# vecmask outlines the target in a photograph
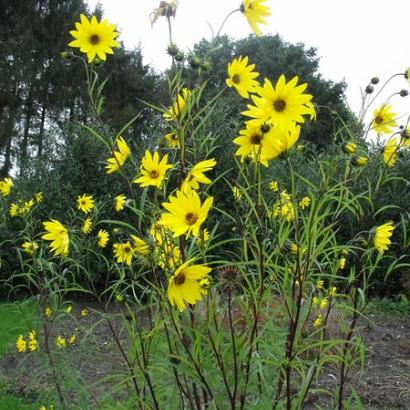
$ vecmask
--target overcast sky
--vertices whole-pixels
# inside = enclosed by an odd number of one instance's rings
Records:
[[[285,40],[292,43],[303,42],[308,47],[317,47],[320,58],[320,72],[326,78],[335,81],[345,80],[348,85],[346,96],[348,103],[354,111],[358,111],[360,104],[360,87],[366,85],[372,76],[379,76],[382,81],[394,73],[403,72],[410,64],[410,0],[346,0],[342,1],[328,0],[268,0],[272,15],[267,26],[261,26],[264,33],[279,34]],[[168,30],[165,18],[159,18],[152,30],[149,19],[149,13],[160,4],[158,0],[87,0],[91,8],[100,3],[108,20],[116,24],[126,47],[134,47],[140,44],[143,51],[144,61],[159,69],[165,69],[171,61],[165,52],[168,39]],[[203,37],[210,38],[211,32],[207,23],[217,30],[226,14],[238,7],[241,0],[180,0],[173,31],[174,40],[180,48],[187,49]],[[223,33],[235,38],[246,37],[251,31],[246,20],[240,12],[230,18],[224,28]],[[398,97],[392,101],[398,113],[402,114],[410,112],[410,96],[405,99]],[[388,95],[403,88],[409,88],[403,77],[398,77],[387,91]]]

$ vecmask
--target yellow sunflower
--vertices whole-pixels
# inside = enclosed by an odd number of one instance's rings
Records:
[[[264,122],[269,121],[275,126],[282,125],[287,125],[292,122],[301,123],[305,122],[304,115],[312,116],[313,105],[311,101],[313,97],[309,94],[303,93],[307,87],[306,83],[297,86],[298,79],[297,75],[287,83],[284,75],[281,75],[278,80],[274,88],[269,79],[265,79],[264,86],[258,88],[257,95],[252,95],[251,97],[255,105],[248,105],[248,110],[241,113],[255,120]]]
[[[391,243],[390,238],[392,235],[395,228],[392,221],[391,223],[391,221],[377,227],[374,229],[373,238],[374,247],[377,249],[380,254],[383,254],[385,250],[388,250],[388,248]]]
[[[171,148],[180,148],[180,142],[178,137],[176,133],[169,133],[165,135],[165,138]]]
[[[159,154],[156,150],[152,156],[147,149],[143,158],[142,159],[142,165],[140,166],[141,176],[133,180],[134,183],[138,183],[142,187],[151,186],[160,187],[165,177],[166,171],[170,168],[172,168],[172,165],[167,163],[168,159],[167,153],[160,162]]]
[[[188,236],[192,233],[194,236],[198,236],[201,225],[206,219],[210,208],[213,202],[213,197],[208,197],[202,205],[198,193],[192,190],[187,192],[177,191],[176,196],[169,196],[169,202],[162,203],[162,206],[169,212],[162,214],[161,222],[166,227],[173,232],[174,238],[183,234]]]
[[[243,0],[240,7],[240,11],[245,15],[251,28],[256,35],[259,36],[262,34],[257,24],[263,24],[267,25],[268,24],[264,17],[270,16],[271,14],[267,5],[265,4],[268,0]]]
[[[387,167],[393,167],[398,157],[398,150],[400,143],[400,142],[398,137],[393,137],[388,140],[383,149],[383,160]]]
[[[8,177],[7,177],[0,181],[0,192],[3,196],[7,196],[9,195],[14,184],[13,183],[12,179]]]
[[[177,96],[176,100],[172,105],[172,107],[167,110],[163,115],[164,118],[168,121],[176,120],[179,119],[184,112],[184,109],[186,105],[186,103],[191,93],[191,92],[188,88],[184,88],[181,93]]]
[[[133,238],[134,246],[134,251],[139,255],[144,256],[150,253],[150,248],[148,244],[142,239],[135,235],[131,235],[132,240]]]
[[[77,208],[83,212],[86,213],[90,212],[94,207],[94,202],[92,196],[90,195],[83,194],[82,196],[78,196],[77,201]]]
[[[91,232],[92,226],[92,218],[88,217],[87,217],[84,222],[82,228],[82,232],[85,234],[89,234]]]
[[[199,189],[199,183],[206,184],[210,184],[211,180],[206,177],[204,173],[213,169],[216,164],[216,161],[213,157],[212,159],[201,161],[194,166],[188,173],[182,185],[181,190],[185,192],[192,189],[196,190]]]
[[[115,31],[117,25],[110,24],[105,20],[98,22],[96,17],[94,16],[89,20],[85,15],[81,14],[80,17],[81,23],[77,22],[75,23],[76,29],[69,32],[75,39],[68,44],[70,47],[79,48],[81,52],[86,54],[88,59],[88,63],[92,63],[96,57],[104,61],[106,60],[106,54],[113,54],[112,48],[119,47],[120,44],[114,39],[120,34]]]
[[[105,168],[107,169],[106,174],[110,174],[120,169],[124,164],[128,157],[130,153],[130,149],[123,137],[119,136],[114,143],[118,146],[118,151],[113,151],[113,156],[107,160],[107,164]]]
[[[238,59],[236,57],[228,66],[228,78],[226,79],[226,83],[228,87],[234,87],[241,97],[245,98],[249,98],[249,93],[253,93],[256,92],[256,88],[259,84],[257,80],[255,80],[259,75],[259,73],[253,71],[255,67],[255,64],[248,65],[248,56],[244,57],[244,59],[241,55]]]
[[[52,221],[43,222],[43,226],[48,233],[44,234],[41,238],[46,240],[51,241],[50,247],[52,252],[56,255],[67,256],[69,252],[69,235],[67,230],[63,224],[56,220],[50,220]]]
[[[29,254],[33,254],[38,248],[38,244],[35,242],[27,241],[22,244],[22,247],[25,253]]]
[[[9,213],[11,217],[15,217],[19,214],[20,210],[19,206],[15,203],[10,204]]]
[[[100,229],[97,234],[97,238],[98,240],[97,245],[101,248],[105,248],[109,240],[109,234],[106,230]]]
[[[391,111],[392,106],[384,104],[373,112],[373,119],[371,124],[373,129],[379,134],[389,134],[393,128],[397,126],[395,118],[397,114]]]
[[[186,308],[186,303],[193,305],[202,299],[204,292],[203,286],[201,286],[201,281],[204,279],[208,279],[208,275],[212,269],[202,265],[191,265],[192,260],[186,262],[176,269],[173,275],[169,278],[168,289],[167,291],[169,300],[172,306],[176,306],[180,312],[184,311]]]
[[[129,241],[125,243],[117,243],[113,245],[114,252],[114,256],[116,259],[117,263],[125,263],[129,266],[131,265],[134,254],[134,250]]]
[[[122,194],[116,196],[114,202],[115,210],[118,212],[122,211],[124,208],[126,201],[126,196]]]
[[[311,200],[310,198],[306,196],[307,197],[302,198],[302,199],[299,204],[299,207],[303,210],[309,207],[311,202]]]

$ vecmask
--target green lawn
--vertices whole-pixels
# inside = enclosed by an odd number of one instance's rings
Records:
[[[0,359],[9,350],[14,348],[15,342],[19,334],[24,334],[33,329],[37,330],[38,316],[38,310],[36,305],[32,303],[15,303],[11,304],[2,303],[0,307]],[[5,392],[0,380],[0,410],[38,410],[41,406],[37,404],[30,404],[26,403],[21,399]]]

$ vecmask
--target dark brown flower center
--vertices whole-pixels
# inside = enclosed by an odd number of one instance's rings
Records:
[[[262,140],[262,136],[259,134],[252,134],[250,138],[251,144],[256,145],[260,145]]]
[[[186,214],[185,219],[188,224],[191,225],[195,224],[198,219],[198,217],[197,215],[190,212]]]
[[[376,116],[375,120],[373,120],[377,123],[375,124],[379,124],[383,123],[383,117],[379,116]]]
[[[240,76],[237,74],[235,74],[232,78],[232,82],[236,84],[239,84],[240,82]]]
[[[86,205],[86,201],[85,200],[81,200],[81,205],[84,206]]]
[[[92,34],[94,35],[91,35],[89,40],[92,45],[97,45],[100,41],[100,37],[96,34]]]
[[[131,252],[131,248],[128,246],[124,246],[123,249],[124,253],[130,253]]]
[[[183,274],[182,272],[178,274],[174,279],[174,281],[175,285],[180,286],[184,283],[186,278],[185,277],[184,272]]]
[[[157,170],[152,170],[150,173],[150,177],[153,179],[155,179],[159,177],[159,174]]]
[[[280,99],[275,100],[273,105],[275,110],[275,111],[280,112],[284,111],[286,107],[286,102],[282,99],[278,98]]]

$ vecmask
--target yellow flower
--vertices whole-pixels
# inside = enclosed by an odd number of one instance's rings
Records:
[[[97,245],[101,248],[105,248],[109,240],[109,234],[106,230],[100,229],[98,233],[97,234],[97,238],[98,240]]]
[[[82,232],[85,234],[89,234],[91,232],[92,224],[92,219],[91,217],[87,217],[84,222],[82,228]]]
[[[89,313],[87,309],[82,309],[80,315],[82,316],[80,317],[84,317],[88,316],[88,312]]]
[[[43,222],[43,226],[48,233],[44,234],[41,239],[43,239],[51,241],[50,247],[52,252],[56,255],[67,256],[69,252],[69,235],[67,229],[59,221],[51,219],[51,221]]]
[[[34,252],[38,249],[38,245],[35,241],[31,242],[27,241],[22,244],[22,247],[25,253],[30,254],[34,254]]]
[[[351,142],[347,142],[342,145],[342,149],[345,153],[350,155],[355,153],[357,149],[357,145],[355,143]]]
[[[180,142],[178,137],[176,133],[169,133],[165,135],[165,139],[166,139],[168,143],[171,148],[180,148]]]
[[[407,68],[404,74],[404,76],[407,80],[410,86],[410,67],[408,68]]]
[[[52,314],[52,309],[49,307],[46,308],[44,313],[46,318],[49,319],[50,319],[50,318]]]
[[[393,137],[388,140],[383,149],[383,160],[387,167],[393,167],[393,166],[397,160],[398,154],[398,150],[400,143],[399,138],[397,137]]]
[[[209,160],[201,161],[194,166],[188,173],[182,185],[181,190],[186,192],[192,189],[196,190],[199,189],[199,183],[206,184],[210,184],[212,181],[203,174],[208,171],[213,169],[216,164],[216,160],[213,158]]]
[[[177,119],[181,117],[181,114],[183,114],[186,103],[191,93],[191,91],[187,88],[182,89],[182,93],[178,95],[176,100],[173,104],[171,108],[168,109],[163,115],[164,118],[168,121],[176,120]]]
[[[169,168],[172,168],[172,165],[167,163],[168,159],[167,153],[160,162],[159,154],[156,150],[153,155],[146,149],[140,168],[141,176],[133,180],[134,183],[138,183],[141,187],[154,186],[160,188],[163,181],[166,173]]]
[[[319,314],[315,320],[313,324],[314,327],[317,328],[321,327],[323,324],[323,315],[321,314]]]
[[[303,210],[309,207],[311,202],[311,201],[309,197],[306,197],[302,198],[302,199],[299,204],[299,207]]]
[[[255,80],[259,75],[259,73],[253,71],[255,67],[255,64],[248,65],[248,56],[244,57],[244,59],[241,55],[238,59],[236,57],[228,66],[228,77],[226,80],[226,84],[230,87],[234,87],[241,97],[245,98],[249,98],[249,93],[253,93],[256,92],[256,88],[259,84],[257,80]]]
[[[73,345],[75,343],[76,339],[76,335],[74,334],[70,336],[68,340],[69,344]]]
[[[278,181],[274,180],[269,183],[269,189],[274,192],[278,192],[279,188],[279,186]]]
[[[37,203],[39,203],[43,200],[43,196],[42,192],[37,192],[35,195],[35,199]]]
[[[368,161],[368,158],[361,156],[354,156],[356,157],[352,157],[351,160],[352,165],[360,167],[362,167],[366,165]]]
[[[320,279],[319,278],[316,282],[315,286],[317,290],[320,290],[324,288],[324,281]]]
[[[346,259],[345,257],[341,257],[339,260],[339,269],[344,270],[346,266]]]
[[[112,48],[119,47],[119,43],[114,39],[120,34],[115,31],[116,26],[108,23],[105,19],[100,22],[99,23],[94,15],[89,21],[85,15],[81,14],[80,17],[81,23],[77,22],[75,23],[76,29],[69,32],[75,39],[68,44],[70,47],[79,48],[81,52],[86,54],[88,59],[88,63],[92,63],[97,55],[99,59],[106,61],[106,54],[113,54]]]
[[[272,213],[275,218],[283,218],[287,220],[289,222],[293,220],[295,216],[295,210],[290,195],[284,189],[280,195],[280,197],[276,203],[274,204],[273,213]]]
[[[83,194],[82,196],[78,196],[77,201],[77,208],[83,212],[86,213],[90,212],[94,207],[94,202],[92,196],[90,195]]]
[[[387,250],[391,243],[390,239],[392,235],[395,228],[391,221],[377,227],[374,229],[373,238],[374,247],[377,249],[380,254],[383,254]]]
[[[154,222],[151,227],[149,233],[154,240],[155,244],[159,247],[161,245],[165,236],[165,230],[163,225],[162,224],[161,220]]]
[[[27,215],[31,210],[34,205],[34,201],[35,200],[31,199],[28,201],[24,202],[24,205],[19,209],[19,213],[21,213],[23,215]]]
[[[116,302],[120,303],[124,301],[124,298],[122,294],[118,293],[115,296],[115,298]]]
[[[55,340],[57,346],[60,348],[65,348],[66,346],[66,339],[63,337],[59,335],[58,337],[57,335],[56,342]]]
[[[116,257],[117,263],[125,263],[129,266],[131,265],[133,256],[134,256],[134,250],[129,241],[125,243],[115,244],[113,245],[114,253],[114,254],[115,259]]]
[[[36,332],[33,330],[29,332],[29,338],[28,347],[30,351],[36,351],[38,346],[38,342],[36,336]]]
[[[201,230],[198,237],[196,238],[199,243],[202,244],[208,241],[209,239],[209,232],[207,228]]]
[[[122,136],[119,136],[115,142],[118,148],[118,151],[113,151],[113,156],[107,160],[107,164],[105,168],[107,169],[106,173],[109,174],[113,173],[120,169],[124,164],[130,154],[130,149]]]
[[[176,306],[180,312],[184,311],[186,307],[185,302],[193,305],[202,299],[202,289],[200,284],[201,280],[207,278],[211,269],[203,265],[191,265],[192,260],[190,260],[180,266],[169,279],[167,294],[168,292],[168,298],[172,306]]]
[[[264,17],[271,16],[268,6],[264,4],[268,0],[243,0],[241,5],[240,10],[246,17],[251,28],[256,35],[259,36],[262,34],[257,24],[268,24]]]
[[[131,237],[134,243],[134,250],[138,255],[142,255],[142,256],[146,255],[150,253],[150,248],[148,244],[142,239],[135,235],[131,235]]]
[[[327,298],[323,298],[320,302],[319,304],[319,308],[321,309],[325,309],[328,306],[329,302]]]
[[[14,184],[13,183],[12,179],[8,177],[7,177],[0,181],[0,192],[3,196],[7,196],[9,195]]]
[[[9,213],[11,217],[16,217],[19,213],[19,208],[17,204],[13,203],[12,203],[9,210]]]
[[[379,134],[386,134],[390,133],[393,128],[397,126],[395,118],[397,114],[391,111],[391,105],[384,104],[373,112],[372,128]]]
[[[17,350],[19,353],[23,353],[27,351],[27,343],[23,337],[23,335],[19,335],[16,342],[16,346]]]
[[[311,95],[303,93],[307,87],[306,83],[297,86],[298,79],[297,75],[287,83],[284,75],[281,75],[274,88],[269,79],[265,79],[264,86],[258,88],[258,95],[252,95],[252,99],[255,105],[248,105],[248,111],[241,112],[244,115],[253,118],[252,122],[259,121],[266,122],[270,122],[275,126],[281,125],[287,127],[291,122],[301,123],[305,122],[304,115],[311,115],[312,111]]]
[[[329,288],[328,291],[328,296],[331,298],[335,297],[337,293],[337,288],[333,286],[334,287]]]
[[[121,194],[115,197],[115,210],[118,212],[122,211],[126,202],[126,196],[122,194]]]
[[[163,203],[161,204],[169,213],[163,213],[161,220],[164,226],[171,230],[175,238],[185,233],[188,237],[191,233],[195,236],[198,236],[201,225],[206,219],[210,208],[213,202],[213,197],[207,198],[201,206],[201,201],[196,191],[190,191],[185,193],[181,191],[177,191],[176,196],[169,196],[169,202]]]
[[[73,307],[74,306],[70,305],[66,308],[65,312],[68,314],[70,314],[72,311]]]
[[[287,240],[284,245],[285,250],[295,255],[298,253],[300,248],[299,247],[297,244],[291,241]]]

